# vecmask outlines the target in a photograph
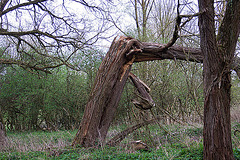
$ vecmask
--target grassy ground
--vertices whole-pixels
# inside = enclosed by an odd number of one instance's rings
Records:
[[[143,128],[131,134],[126,138],[116,147],[110,147],[104,146],[97,148],[72,148],[70,145],[77,131],[40,132],[34,132],[28,133],[24,132],[20,133],[8,133],[8,147],[4,151],[0,152],[0,159],[127,159],[161,159],[165,160],[176,159],[193,159],[191,160],[203,159],[202,130],[202,125],[188,126],[175,125],[163,126],[168,133],[164,131],[157,125],[152,125],[146,128]],[[150,148],[150,151],[134,151],[130,144],[131,141],[140,139],[148,144]],[[233,137],[234,154],[236,159],[240,159],[240,133],[236,133]],[[108,136],[108,139],[127,127],[126,125],[117,125],[110,129]],[[235,122],[232,126],[233,130],[240,129],[240,124]]]

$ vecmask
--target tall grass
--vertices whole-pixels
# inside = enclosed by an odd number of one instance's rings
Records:
[[[45,151],[46,149],[53,148],[57,148],[61,149],[71,144],[72,140],[76,133],[76,131],[67,131],[49,132],[39,131],[37,132],[28,132],[12,133],[8,133],[7,142],[7,147],[2,151],[5,152],[21,152],[40,151]]]

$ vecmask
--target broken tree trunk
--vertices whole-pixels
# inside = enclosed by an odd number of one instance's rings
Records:
[[[161,45],[153,43],[142,43],[135,39],[127,37],[121,37],[118,39],[115,38],[108,52],[100,66],[96,77],[95,82],[85,109],[84,115],[79,129],[75,137],[72,145],[76,145],[78,144],[82,146],[88,147],[97,145],[103,142],[105,138],[110,125],[114,117],[120,98],[122,92],[125,84],[133,62],[137,62],[154,60],[169,59],[188,59],[192,61],[202,61],[201,53],[199,49],[184,49],[178,46],[172,47],[167,50],[163,50]],[[192,53],[196,54],[195,56],[191,54],[188,53]]]
[[[95,82],[85,109],[84,115],[79,129],[75,137],[72,145],[76,145],[79,144],[85,147],[99,145],[99,141],[101,144],[105,138],[110,125],[114,117],[114,114],[116,111],[120,97],[127,79],[128,78],[128,74],[131,68],[131,60],[126,59],[126,52],[127,54],[134,43],[129,43],[129,38],[124,37],[120,37],[117,41],[115,38],[108,52],[100,66],[96,77]]]
[[[95,146],[100,144],[104,142],[107,132],[114,117],[120,98],[122,92],[131,68],[131,65],[135,62],[169,59],[175,59],[191,61],[201,63],[203,62],[203,56],[200,49],[193,48],[189,48],[178,46],[172,46],[167,48],[163,45],[155,43],[151,43],[141,42],[135,39],[128,37],[123,37],[123,36],[118,39],[115,38],[109,50],[99,68],[88,102],[86,106],[80,127],[74,139],[72,144],[73,146],[80,145],[86,147]],[[238,73],[240,69],[239,65],[232,65],[235,67],[233,69]]]

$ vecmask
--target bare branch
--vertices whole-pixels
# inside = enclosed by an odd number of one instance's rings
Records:
[[[61,5],[54,6],[56,5],[50,1],[44,0],[35,0],[23,2],[17,1],[2,0],[0,3],[0,24],[0,38],[7,42],[2,45],[4,49],[9,42],[10,46],[4,53],[3,59],[6,59],[5,63],[10,64],[10,63],[20,65],[25,67],[34,68],[40,71],[44,71],[48,68],[64,65],[75,70],[80,70],[77,66],[72,65],[73,61],[77,52],[85,46],[89,46],[95,43],[102,38],[101,35],[108,30],[111,26],[105,25],[105,18],[102,22],[102,25],[91,24],[93,23],[87,20],[90,20],[82,15],[76,18],[76,13],[70,12],[68,9],[69,6],[65,6],[65,1],[63,1]],[[100,7],[91,5],[84,0],[72,0],[73,3],[77,2],[77,3],[82,5],[95,11],[97,9],[104,16],[104,12]],[[61,14],[57,9],[62,9]],[[16,18],[16,22],[11,20]],[[14,15],[12,11],[13,11],[17,14]]]
[[[0,5],[0,14],[2,12],[9,0],[1,0]]]
[[[30,65],[30,64],[19,60],[9,59],[0,59],[0,64],[15,64],[25,69],[28,68],[33,69],[37,71],[41,71],[47,73],[52,73],[46,69],[48,69],[49,68],[43,67],[38,67],[34,65]],[[52,68],[55,68],[61,66],[59,65],[55,66],[50,67]]]
[[[46,0],[37,0],[33,1],[30,1],[25,3],[21,3],[12,7],[9,8],[1,12],[0,13],[0,17],[5,14],[18,8],[31,5],[40,3],[41,2],[48,1]]]

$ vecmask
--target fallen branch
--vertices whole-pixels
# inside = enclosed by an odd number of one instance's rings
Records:
[[[160,120],[161,117],[156,117],[156,118],[142,122],[135,125],[126,129],[123,131],[119,133],[110,140],[107,143],[107,145],[111,146],[115,146],[121,142],[127,135],[140,128],[147,125],[154,123],[158,120]]]

